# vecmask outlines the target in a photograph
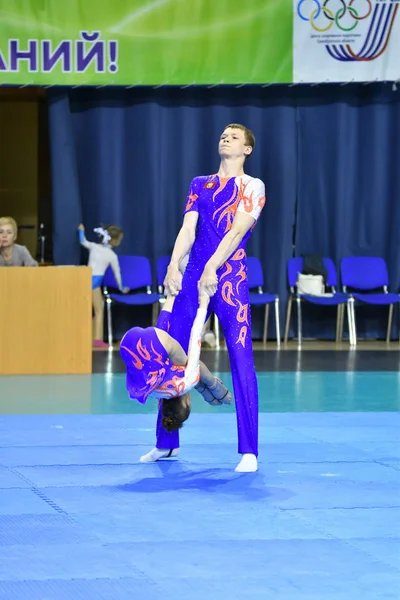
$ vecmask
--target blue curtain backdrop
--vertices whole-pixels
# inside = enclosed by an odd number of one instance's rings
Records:
[[[391,290],[398,292],[400,288],[400,94],[388,84],[376,85],[313,87],[298,95],[298,198],[296,224],[296,254],[314,253],[330,256],[338,266],[344,256],[382,256],[388,263]],[[360,337],[384,337],[387,320],[387,308],[357,307],[357,332]],[[332,321],[328,328],[325,312],[313,311],[313,319],[307,319],[304,334],[317,337],[319,331],[332,331]]]
[[[86,258],[77,243],[76,226],[83,221],[91,238],[91,230],[100,223],[121,225],[126,233],[119,253],[147,255],[154,265],[157,258],[170,252],[181,223],[183,206],[190,180],[196,175],[215,172],[218,167],[217,142],[223,127],[230,122],[242,122],[254,130],[257,140],[255,152],[246,165],[247,173],[265,180],[267,192],[267,203],[249,246],[249,254],[260,257],[264,268],[267,289],[281,295],[283,320],[287,297],[286,262],[294,253],[318,253],[332,256],[337,262],[347,254],[378,254],[388,261],[393,290],[400,287],[399,245],[400,207],[400,178],[397,167],[400,156],[400,94],[384,84],[371,86],[209,88],[57,89],[49,93],[49,111],[53,185],[54,257],[56,264],[77,264]],[[323,316],[307,311],[304,334],[319,337],[332,336],[333,314]],[[361,315],[361,333],[366,322],[370,336],[384,335],[384,317],[371,320]],[[260,333],[261,315],[255,314],[254,336]]]

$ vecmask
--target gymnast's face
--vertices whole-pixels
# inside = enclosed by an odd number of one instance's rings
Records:
[[[14,242],[16,238],[16,234],[15,234],[13,226],[11,224],[7,224],[5,225],[1,225],[0,228],[0,247],[4,248],[6,247],[10,247]]]
[[[223,158],[235,158],[246,157],[251,154],[252,148],[246,144],[245,135],[244,130],[228,127],[221,135],[218,148],[220,157]]]

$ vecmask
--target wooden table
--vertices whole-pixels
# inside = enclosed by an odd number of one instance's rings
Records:
[[[92,372],[92,309],[91,268],[78,266],[38,268],[32,267],[4,267],[0,269],[0,374],[87,374]]]

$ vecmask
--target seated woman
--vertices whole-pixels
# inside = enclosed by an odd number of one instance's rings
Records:
[[[200,302],[191,333],[188,355],[184,352],[180,344],[168,334],[168,322],[175,298],[168,297],[155,327],[144,328],[134,327],[127,332],[121,342],[120,351],[127,368],[126,384],[129,397],[144,404],[149,396],[158,398],[162,405],[162,425],[168,431],[173,431],[181,427],[190,415],[191,405],[189,391],[195,388],[210,405],[232,404],[232,395],[218,378],[212,375],[204,363],[200,362],[201,339],[202,331],[206,318],[209,296],[205,294],[200,297]],[[141,458],[141,462],[152,462],[164,457],[164,453],[156,448]],[[179,449],[165,452],[165,457],[178,455]]]
[[[34,260],[26,247],[15,243],[17,237],[18,229],[16,221],[11,217],[2,217],[0,220],[0,266],[38,266],[38,263]]]

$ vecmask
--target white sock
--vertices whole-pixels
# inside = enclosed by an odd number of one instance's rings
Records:
[[[244,453],[240,462],[236,467],[235,472],[247,473],[252,472],[256,472],[258,469],[258,463],[257,458],[254,454],[248,453]]]
[[[156,447],[151,450],[151,451],[144,455],[140,457],[140,462],[145,463],[155,462],[163,458],[176,457],[179,453],[179,448],[173,449],[160,449]]]

